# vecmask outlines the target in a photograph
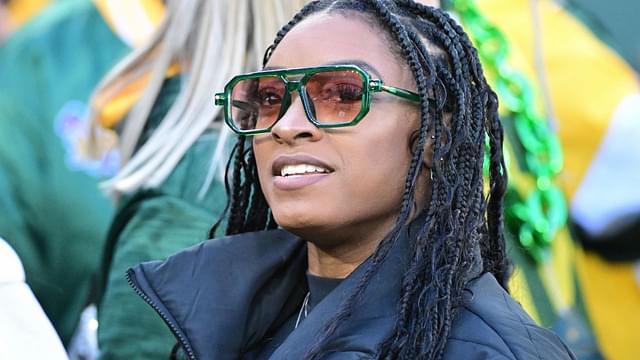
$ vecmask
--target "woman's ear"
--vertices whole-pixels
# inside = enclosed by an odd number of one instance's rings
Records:
[[[433,151],[435,143],[435,136],[429,133],[423,149],[422,171],[427,170],[431,170],[433,162]],[[419,134],[419,130],[415,130],[411,135],[409,143],[409,150],[411,154],[415,154],[417,150]]]
[[[435,147],[436,139],[433,129],[431,129],[427,134],[427,140],[425,144],[423,160],[423,167],[428,169],[430,172],[433,167],[434,159],[434,151]],[[447,129],[451,129],[452,115],[453,114],[445,112],[442,120],[444,125]],[[449,135],[447,130],[442,131],[439,140],[440,144],[445,144],[448,140]]]
[[[428,204],[431,200],[433,175],[432,176],[433,154],[435,138],[430,132],[427,136],[427,140],[424,146],[422,165],[418,175],[419,179],[416,184],[414,202],[410,219],[412,219],[424,209],[425,209]],[[417,144],[417,137],[418,131],[412,137],[412,150],[415,152]]]
[[[428,137],[426,142],[424,146],[423,162],[423,166],[426,170],[431,171],[433,164],[433,157],[435,142],[435,136],[432,134],[428,134]]]

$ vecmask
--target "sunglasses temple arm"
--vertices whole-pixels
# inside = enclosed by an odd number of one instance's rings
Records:
[[[379,92],[383,91],[402,98],[413,102],[420,103],[420,96],[413,92],[399,88],[391,86],[384,85],[381,80],[377,79],[375,80],[370,80],[369,85],[369,89],[374,92]]]
[[[382,91],[387,92],[394,95],[413,102],[419,103],[420,101],[420,96],[417,94],[413,92],[399,88],[391,86],[389,86],[381,84],[379,88],[381,92]]]

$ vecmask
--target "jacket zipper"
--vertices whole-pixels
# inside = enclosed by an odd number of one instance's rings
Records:
[[[188,358],[191,360],[197,360],[195,355],[191,347],[184,337],[183,337],[175,324],[169,318],[161,308],[148,296],[141,290],[136,282],[132,278],[131,274],[132,270],[127,270],[126,277],[129,284],[140,297],[156,311],[170,328],[172,332],[177,338],[183,348],[187,353]]]

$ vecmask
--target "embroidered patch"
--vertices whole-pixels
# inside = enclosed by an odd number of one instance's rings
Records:
[[[97,155],[93,156],[89,150],[89,146],[90,125],[87,118],[88,108],[83,102],[73,100],[66,103],[58,113],[54,121],[54,129],[57,135],[62,139],[65,149],[65,162],[69,169],[73,171],[81,171],[95,178],[110,177],[114,176],[118,171],[120,164],[120,154],[116,147],[117,141],[117,135],[112,131],[99,128],[96,134],[97,139],[96,143]]]

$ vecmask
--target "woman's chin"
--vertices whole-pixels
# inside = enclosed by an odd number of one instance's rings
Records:
[[[329,224],[318,221],[314,219],[302,219],[298,217],[289,218],[287,217],[281,220],[276,217],[276,221],[280,227],[308,241],[313,241],[320,233],[322,238],[332,231],[329,231],[334,227]]]
[[[321,211],[315,206],[309,206],[309,204],[315,203],[311,201],[290,201],[283,205],[287,206],[276,206],[271,208],[274,217],[279,226],[291,232],[303,231],[309,229],[320,229],[329,224],[328,223],[327,215]]]
[[[300,221],[300,219],[288,219],[283,221],[279,221],[276,217],[276,221],[280,227],[288,231],[297,235],[302,236],[302,234],[307,234],[314,231],[316,229],[321,228],[320,224],[310,221]]]

